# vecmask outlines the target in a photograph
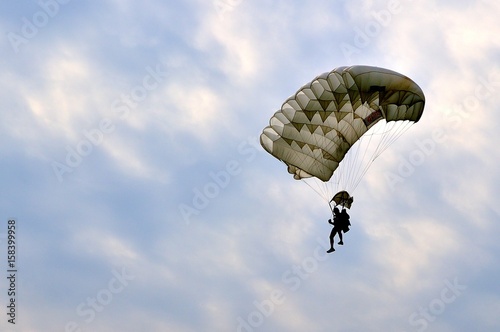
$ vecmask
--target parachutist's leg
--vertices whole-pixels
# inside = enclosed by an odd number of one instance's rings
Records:
[[[340,240],[338,244],[341,245],[343,245],[343,236],[341,231],[339,230],[338,232]]]
[[[330,234],[330,238],[329,236],[331,248],[333,248],[334,240],[335,233],[333,229],[332,230]]]
[[[335,233],[333,229],[331,230],[333,231],[331,231],[329,239],[330,239],[330,246],[331,246],[329,250],[327,250],[327,253],[331,253],[331,252],[335,251],[334,246],[333,248],[334,238]]]

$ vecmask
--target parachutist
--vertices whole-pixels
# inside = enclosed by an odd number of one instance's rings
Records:
[[[341,213],[338,208],[336,207],[333,209],[334,219],[333,223],[329,218],[328,222],[334,226],[329,236],[331,248],[326,252],[329,253],[335,251],[333,243],[334,241],[335,234],[338,234],[340,240],[338,243],[339,245],[343,245],[343,237],[342,232],[346,233],[349,231],[350,221],[349,222],[350,217],[344,207]]]

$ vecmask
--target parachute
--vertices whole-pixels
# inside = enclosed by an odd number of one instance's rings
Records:
[[[316,191],[329,201],[349,208],[353,200],[349,193],[355,189],[371,164],[384,150],[412,125],[420,120],[424,109],[425,97],[420,87],[408,77],[391,70],[369,66],[349,66],[336,68],[320,75],[305,85],[283,103],[281,109],[274,114],[260,136],[260,143],[266,151],[286,164],[294,179],[301,180],[313,177],[326,184],[326,190],[317,189],[307,182]],[[331,187],[341,191],[332,197]]]
[[[334,195],[330,202],[335,202],[335,205],[339,205],[344,206],[350,209],[353,202],[353,197],[351,197],[347,191],[343,190]]]

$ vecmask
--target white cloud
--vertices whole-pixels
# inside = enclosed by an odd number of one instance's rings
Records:
[[[244,85],[245,81],[254,79],[262,70],[267,61],[264,52],[256,34],[251,28],[251,24],[245,24],[248,17],[241,12],[239,7],[221,17],[214,11],[203,18],[202,24],[196,33],[194,41],[194,46],[205,53],[210,55],[208,59],[234,82]],[[245,3],[239,6],[245,6]],[[219,54],[214,57],[213,54]]]
[[[95,111],[93,106],[96,98],[102,97],[99,93],[90,98],[98,89],[88,84],[94,80],[93,68],[86,59],[82,57],[76,48],[54,46],[54,56],[44,55],[39,71],[33,72],[30,77],[12,77],[20,86],[16,96],[20,100],[24,101],[31,112],[39,127],[35,134],[43,135],[48,132],[53,135],[73,139],[77,137],[81,122],[88,114]],[[25,132],[25,136],[30,137],[31,132]]]
[[[384,275],[391,275],[390,280],[397,289],[406,290],[414,288],[420,282],[425,271],[437,271],[440,267],[440,260],[458,253],[461,244],[466,240],[452,228],[442,224],[439,219],[431,219],[425,220],[421,218],[415,219],[396,220],[386,221],[380,220],[383,216],[379,216],[378,220],[371,220],[372,224],[368,222],[363,222],[364,229],[375,242],[373,245],[378,249],[372,255],[372,259],[381,266],[385,267]]]
[[[157,142],[151,142],[135,141],[124,137],[117,133],[112,133],[105,137],[106,142],[101,145],[104,150],[110,158],[115,164],[115,168],[121,171],[128,176],[146,179],[151,179],[161,183],[168,183],[171,177],[170,170],[165,167],[164,164],[156,164],[150,156],[145,155],[145,151],[155,151],[148,144],[155,145],[160,144]]]
[[[173,83],[166,87],[164,97],[168,102],[168,112],[163,115],[168,127],[175,131],[185,131],[196,137],[202,142],[210,142],[224,131],[230,128],[232,118],[231,114],[226,114],[227,108],[222,95],[211,88],[197,83],[188,81],[183,84]]]
[[[117,266],[127,266],[135,263],[140,256],[139,254],[131,245],[124,242],[124,240],[107,232],[102,230],[92,229],[83,230],[81,229],[78,234],[74,234],[74,245],[85,251],[87,255],[103,258]]]

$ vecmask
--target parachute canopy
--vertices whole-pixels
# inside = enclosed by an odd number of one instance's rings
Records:
[[[403,121],[418,122],[424,110],[425,98],[419,86],[409,78],[392,70],[368,66],[352,66],[350,67],[340,67],[318,76],[285,101],[280,110],[275,113],[270,120],[270,124],[263,131],[260,137],[261,144],[267,152],[287,164],[289,172],[297,179],[315,177],[323,181],[328,181],[352,146],[371,128],[379,121]]]

